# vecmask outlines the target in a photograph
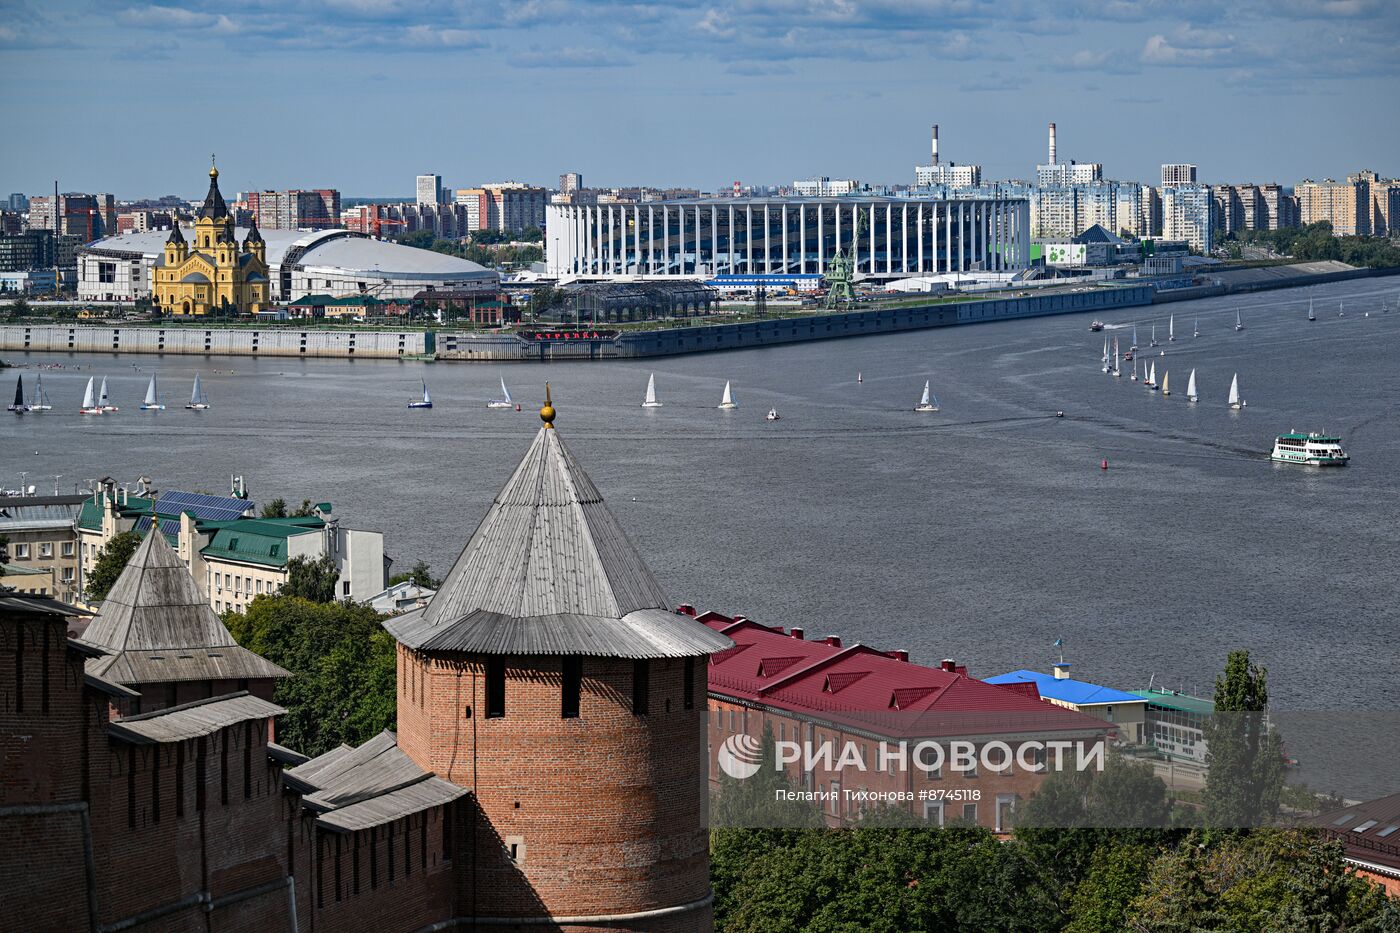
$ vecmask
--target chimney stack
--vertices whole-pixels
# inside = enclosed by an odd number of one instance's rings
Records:
[[[956,673],[956,664],[954,659],[946,658],[941,661],[940,666],[943,671]]]
[[[1056,126],[1054,122],[1050,122],[1048,126],[1048,150],[1049,164],[1053,165],[1057,163],[1056,159],[1057,155],[1056,146]]]
[[[905,662],[909,662],[909,651],[905,649],[896,649],[896,650],[889,652],[889,656],[898,661]]]
[[[932,125],[932,140],[931,145],[932,165],[936,167],[939,163],[938,140],[938,124]]]
[[[830,635],[825,638],[825,644],[832,647],[841,648],[842,644],[840,636]]]
[[[804,629],[799,627],[792,627],[790,631],[790,636],[798,640],[803,640],[804,636]]]

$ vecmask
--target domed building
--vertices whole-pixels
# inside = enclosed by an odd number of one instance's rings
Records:
[[[269,281],[266,246],[254,222],[241,245],[237,240],[233,218],[218,188],[218,169],[211,166],[208,192],[196,219],[192,244],[187,242],[178,225],[173,226],[152,274],[152,299],[163,313],[179,316],[202,316],[215,313],[235,314],[252,313],[265,309],[269,301]]]

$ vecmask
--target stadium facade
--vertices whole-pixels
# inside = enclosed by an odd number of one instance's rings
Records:
[[[816,198],[722,198],[623,204],[550,204],[547,212],[546,273],[566,279],[667,278],[711,278],[717,275],[823,274],[838,251],[849,257],[854,246],[855,272],[863,277],[890,279],[913,275],[984,271],[1015,272],[1028,266],[1031,239],[1029,205],[1024,198],[946,198],[866,195]]]
[[[265,243],[271,301],[284,303],[314,292],[340,297],[366,293],[381,298],[411,298],[425,288],[494,291],[500,286],[497,272],[459,257],[377,240],[341,228],[317,231],[265,230],[260,233]],[[130,301],[151,296],[153,271],[164,250],[170,230],[150,230],[99,239],[77,250],[78,298],[93,301]],[[247,229],[239,227],[234,234],[241,240],[247,237]],[[193,228],[184,228],[184,237],[193,237]]]

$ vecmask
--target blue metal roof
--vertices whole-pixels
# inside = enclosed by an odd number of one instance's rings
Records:
[[[983,679],[991,684],[1034,683],[1042,697],[1076,705],[1086,705],[1116,703],[1146,703],[1144,698],[1127,692],[1070,678],[1058,679],[1053,675],[1024,669]]]

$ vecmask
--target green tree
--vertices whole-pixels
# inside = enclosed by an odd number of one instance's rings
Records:
[[[336,600],[339,574],[336,562],[329,554],[314,559],[300,556],[290,558],[287,563],[288,579],[278,592],[283,595],[300,598],[315,603],[330,603]]]
[[[1284,779],[1281,737],[1269,728],[1265,712],[1268,703],[1267,672],[1265,668],[1252,664],[1247,649],[1230,652],[1223,675],[1217,678],[1214,699],[1215,711],[1204,726],[1207,771],[1204,817],[1207,825],[1221,828],[1258,826],[1270,823],[1277,815]]]
[[[260,514],[262,518],[283,518],[287,517],[287,505],[285,499],[278,497],[265,504],[262,509]]]
[[[0,534],[0,565],[7,564],[10,560],[10,555],[9,548],[10,540],[7,535]]]
[[[418,560],[409,571],[393,575],[388,582],[390,586],[401,582],[410,581],[421,587],[434,589],[440,585],[441,581],[433,576],[429,565],[426,561]]]
[[[1146,846],[1129,844],[1103,844],[1093,849],[1086,876],[1072,890],[1068,908],[1069,923],[1064,927],[1065,933],[1119,933],[1124,929],[1129,908],[1140,895],[1156,851]]]
[[[395,723],[395,642],[382,627],[379,615],[367,606],[350,603],[318,603],[282,593],[256,597],[244,613],[229,613],[224,620],[240,645],[289,670],[294,676],[279,681],[273,698],[289,711],[277,721],[278,741],[308,755],[319,755],[344,743],[357,746]]]
[[[141,543],[141,536],[134,531],[126,531],[113,536],[99,551],[92,570],[87,576],[85,597],[88,603],[97,603],[105,599],[110,590]]]
[[[315,515],[315,508],[309,499],[304,499],[302,503],[296,510],[291,513],[291,517],[309,517]]]

